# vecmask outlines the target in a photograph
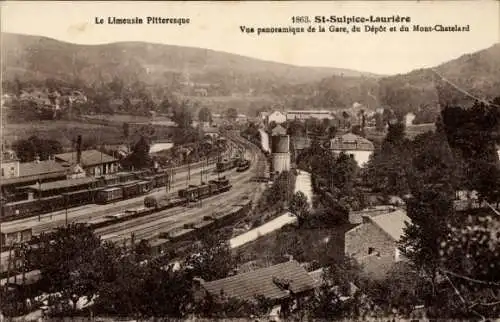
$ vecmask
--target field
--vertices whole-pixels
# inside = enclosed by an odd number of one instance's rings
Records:
[[[406,127],[406,136],[411,139],[418,135],[426,132],[435,130],[435,123],[430,123],[428,124],[411,125]],[[367,127],[365,130],[366,134],[366,138],[376,143],[381,143],[387,134],[387,130],[380,132],[376,131],[374,127]]]
[[[119,115],[106,118],[96,118],[87,121],[57,120],[52,120],[36,121],[29,123],[4,123],[2,126],[2,135],[3,143],[10,144],[17,140],[26,139],[34,135],[46,139],[51,139],[59,141],[64,147],[68,148],[72,146],[72,141],[76,139],[81,134],[85,145],[98,146],[102,144],[111,145],[124,143],[123,129],[122,126],[124,120],[134,120],[138,123],[131,123],[129,131],[130,140],[133,141],[137,140],[136,133],[140,128],[149,124],[149,122],[141,123],[145,120],[133,116]],[[172,136],[176,128],[154,123],[152,126],[154,130],[153,140],[169,140]]]
[[[20,139],[26,139],[31,136],[35,135],[41,138],[57,140],[64,146],[71,146],[72,142],[78,135],[82,135],[85,141],[100,142],[108,144],[117,144],[123,142],[123,135],[120,127],[95,124],[81,122],[61,120],[47,120],[28,123],[8,123],[3,125],[2,132],[3,141],[8,144]]]

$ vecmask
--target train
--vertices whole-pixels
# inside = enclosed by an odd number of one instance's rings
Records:
[[[160,197],[148,196],[144,198],[144,206],[147,208],[161,208],[163,209],[185,204],[189,202],[197,201],[204,198],[224,192],[229,191],[232,187],[229,180],[225,177],[214,180],[211,180],[207,183],[203,183],[200,185],[191,185],[186,188],[179,190],[177,196],[168,196],[168,195]]]
[[[2,205],[2,220],[10,220],[57,211],[92,203],[103,204],[120,200],[132,198],[147,193],[153,189],[167,185],[169,180],[167,172],[156,173],[151,175],[148,171],[139,172],[125,173],[118,176],[111,176],[107,178],[102,178],[97,180],[90,185],[80,185],[78,190],[51,196],[9,203]]]
[[[203,183],[200,185],[192,185],[185,189],[180,189],[178,192],[179,199],[180,198],[187,201],[196,201],[207,197],[213,195],[224,192],[230,190],[232,186],[227,178],[223,177],[216,180],[211,180],[207,183]]]
[[[160,256],[171,251],[178,251],[191,246],[193,241],[200,237],[202,234],[216,230],[231,224],[247,215],[252,206],[252,201],[248,200],[245,202],[231,206],[228,210],[223,213],[211,216],[208,215],[197,221],[184,224],[184,226],[168,231],[164,231],[159,234],[158,237],[150,241],[150,246],[154,256]]]
[[[220,173],[221,172],[227,171],[237,167],[240,161],[240,159],[238,158],[233,158],[231,159],[225,159],[218,162],[217,161],[216,167],[216,171]]]
[[[245,159],[240,161],[237,167],[237,172],[243,172],[249,169],[251,164],[250,160]]]

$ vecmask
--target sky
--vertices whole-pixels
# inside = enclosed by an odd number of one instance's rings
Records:
[[[474,1],[351,1],[269,2],[67,2],[12,2],[6,1],[1,3],[1,31],[6,32],[44,36],[76,44],[99,44],[123,41],[141,41],[174,45],[207,48],[267,60],[302,66],[315,66],[344,68],[387,75],[407,72],[414,69],[431,67],[469,53],[487,48],[500,41],[500,2],[495,0]],[[332,16],[409,16],[412,22],[406,24],[411,29],[413,25],[429,26],[440,25],[470,25],[470,32],[390,32],[374,33],[365,31],[365,25],[381,26],[375,23],[359,23],[362,32],[332,32],[260,34],[240,32],[242,26],[257,28],[272,27],[298,27],[319,26],[315,24],[292,24],[292,16],[308,16],[311,21],[316,16]],[[102,18],[107,21],[108,17],[143,17],[148,17],[189,18],[191,23],[182,25],[156,24],[128,25],[96,24],[94,20]],[[325,23],[323,27],[336,26],[351,29],[353,25]],[[401,23],[385,23],[386,28],[393,26],[400,29]]]

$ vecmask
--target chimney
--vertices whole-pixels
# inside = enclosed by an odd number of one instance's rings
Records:
[[[81,156],[82,152],[81,150],[82,140],[82,136],[80,135],[78,135],[77,142],[77,156],[76,163],[79,164],[81,163]]]

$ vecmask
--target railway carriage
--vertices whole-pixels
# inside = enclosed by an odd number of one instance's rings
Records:
[[[61,194],[67,203],[67,207],[72,207],[87,204],[92,201],[94,200],[94,191],[89,189],[85,189],[87,190],[81,190],[73,192],[65,193]]]
[[[140,182],[136,181],[134,182],[125,184],[122,186],[123,194],[123,198],[126,199],[134,197],[140,194],[139,183]]]
[[[121,187],[115,187],[113,188],[108,188],[97,191],[96,196],[96,202],[100,204],[103,204],[119,200],[123,198],[123,188]]]

